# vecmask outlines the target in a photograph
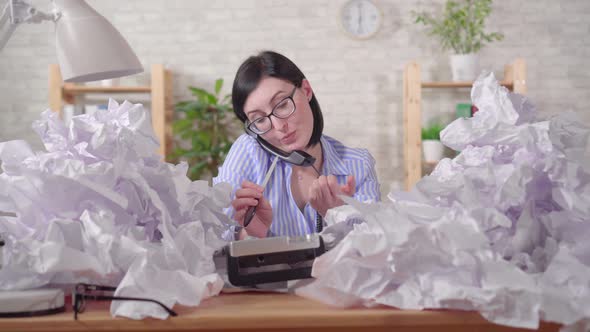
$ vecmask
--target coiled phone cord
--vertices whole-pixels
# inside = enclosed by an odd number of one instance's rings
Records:
[[[323,219],[321,215],[317,212],[316,213],[316,232],[318,233],[322,232],[323,228]]]
[[[316,232],[318,233],[322,232],[323,228],[323,219],[321,215],[316,210]],[[313,164],[311,165],[314,170],[315,170],[319,177],[321,174],[317,168]]]

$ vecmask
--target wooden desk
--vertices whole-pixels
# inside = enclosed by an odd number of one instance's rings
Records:
[[[0,331],[183,331],[245,331],[303,331],[307,332],[322,331],[449,331],[531,331],[504,327],[489,323],[478,314],[473,312],[441,311],[406,311],[383,307],[377,308],[338,309],[290,294],[262,293],[242,293],[238,294],[224,294],[207,300],[197,307],[174,307],[180,316],[165,320],[147,319],[139,321],[122,318],[111,318],[108,308],[109,303],[95,303],[79,316],[79,320],[74,322],[71,308],[59,315],[31,318],[0,319]],[[558,331],[558,325],[551,324],[542,324],[540,331]]]

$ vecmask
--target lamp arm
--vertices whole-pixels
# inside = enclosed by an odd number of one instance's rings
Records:
[[[11,15],[12,3],[13,0],[9,0],[0,13],[0,50],[2,50],[16,28],[16,24],[12,23]]]
[[[33,6],[22,0],[8,0],[8,2],[5,6],[0,14],[0,50],[2,50],[19,24],[26,23],[39,23],[43,21],[56,21],[61,17],[59,11],[55,8],[55,4],[52,12],[48,13],[38,10]]]

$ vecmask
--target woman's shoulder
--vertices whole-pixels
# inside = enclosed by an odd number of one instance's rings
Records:
[[[256,140],[246,134],[242,134],[234,141],[222,165],[219,169],[219,173],[217,179],[227,180],[229,178],[234,178],[239,175],[244,176],[247,178],[252,176],[257,173],[260,164],[264,164],[268,158]]]
[[[256,139],[246,134],[241,134],[232,144],[231,150],[233,150],[236,152],[243,152],[252,153],[253,155],[257,155],[261,152],[263,152],[262,148],[261,148]]]
[[[252,147],[253,147],[258,144],[254,138],[250,136],[245,133],[243,133],[235,140],[232,146]]]
[[[340,141],[328,136],[324,135],[323,134],[322,139],[326,144],[328,149],[330,149],[332,153],[336,154],[342,161],[367,161],[374,164],[374,159],[368,150],[364,148],[355,148],[349,147],[345,145]]]
[[[224,164],[228,164],[232,165],[239,161],[240,164],[246,164],[257,163],[265,160],[265,152],[254,138],[246,134],[242,134],[233,142],[229,152],[225,160]],[[238,167],[235,164],[234,167]]]

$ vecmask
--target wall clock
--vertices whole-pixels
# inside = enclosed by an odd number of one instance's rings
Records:
[[[379,29],[382,23],[382,14],[380,9],[372,0],[350,0],[342,6],[340,17],[340,21],[343,29],[348,36],[357,39],[368,39],[374,36]]]

